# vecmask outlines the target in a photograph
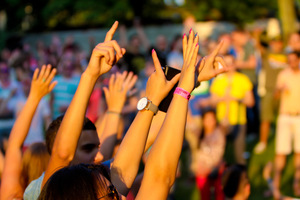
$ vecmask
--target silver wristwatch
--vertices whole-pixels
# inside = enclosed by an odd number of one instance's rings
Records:
[[[146,98],[148,97],[144,97],[140,99],[137,104],[137,109],[140,111],[145,109],[146,110],[151,110],[154,114],[155,116],[158,110],[158,107],[152,103],[149,99]]]

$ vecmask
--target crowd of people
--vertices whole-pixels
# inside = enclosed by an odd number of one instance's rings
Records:
[[[250,185],[247,175],[246,135],[258,135],[259,141],[252,152],[261,155],[267,147],[272,125],[276,127],[275,135],[276,139],[274,165],[274,178],[269,174],[266,178],[275,199],[289,199],[280,193],[281,175],[286,163],[286,156],[293,151],[295,167],[293,187],[295,196],[300,196],[300,98],[300,86],[296,83],[300,78],[300,33],[293,33],[285,47],[281,36],[267,38],[263,30],[247,31],[238,29],[230,33],[222,33],[216,41],[208,39],[201,41],[192,28],[189,33],[180,33],[171,41],[164,35],[157,36],[155,45],[150,43],[140,24],[135,25],[136,33],[128,38],[125,26],[119,27],[119,38],[112,40],[118,26],[117,21],[107,33],[104,42],[97,44],[90,40],[91,52],[83,52],[71,37],[62,42],[58,36],[54,36],[49,47],[39,40],[36,46],[22,43],[13,47],[9,45],[1,51],[0,70],[0,137],[1,145],[0,162],[1,182],[0,199],[162,199],[172,198],[169,193],[181,168],[179,159],[184,140],[189,146],[190,169],[202,199],[209,200],[213,194],[217,200],[227,199],[248,199],[250,192]],[[159,105],[172,89],[172,100],[166,113],[160,110]],[[223,157],[226,147],[231,142],[233,146],[232,156],[236,162],[230,163]],[[165,79],[168,71],[161,68],[166,65],[182,71],[170,79]],[[145,166],[144,171],[140,170],[140,164]]]

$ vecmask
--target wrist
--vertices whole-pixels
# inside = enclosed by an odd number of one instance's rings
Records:
[[[38,95],[37,95],[30,93],[28,97],[28,102],[31,102],[31,105],[33,103],[34,105],[34,103],[38,104],[42,98],[43,97],[41,97]]]
[[[161,98],[161,100],[157,98],[146,95],[147,99],[151,101],[154,105],[158,106],[162,100]]]
[[[189,92],[184,89],[180,87],[177,87],[174,92],[174,94],[180,95],[182,97],[188,100],[189,100],[191,96],[190,93],[191,92]]]
[[[122,107],[121,109],[117,108],[110,108],[108,107],[107,111],[110,112],[117,113],[121,113],[122,111]]]
[[[152,111],[154,115],[156,115],[158,111],[158,107],[157,104],[153,103],[149,98],[145,97],[144,97],[140,99],[137,104],[137,109],[140,111],[147,110],[148,112],[148,110]]]
[[[109,114],[121,117],[121,112],[114,111],[110,110],[109,110],[105,113]]]
[[[183,85],[185,84],[178,84],[177,88],[180,88],[188,92],[189,93],[191,93],[193,90],[193,88],[186,86]]]
[[[91,81],[92,82],[96,83],[96,82],[100,75],[95,75],[95,74],[90,72],[89,68],[88,68],[82,73],[81,77],[84,78],[85,78]]]

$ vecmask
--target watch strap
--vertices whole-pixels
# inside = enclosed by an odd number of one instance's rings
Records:
[[[146,108],[147,110],[151,110],[154,114],[155,116],[157,114],[158,110],[158,106],[154,105],[148,98],[148,106]]]

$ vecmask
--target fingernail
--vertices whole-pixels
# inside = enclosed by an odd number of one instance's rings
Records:
[[[183,39],[186,35],[185,33],[183,36]]]
[[[154,51],[156,50],[152,49],[152,53],[156,52]]]
[[[192,27],[189,32],[189,35],[191,33],[192,29]]]
[[[198,32],[197,34],[196,32],[195,37],[197,37]]]
[[[199,44],[198,42],[196,45],[196,48]]]

